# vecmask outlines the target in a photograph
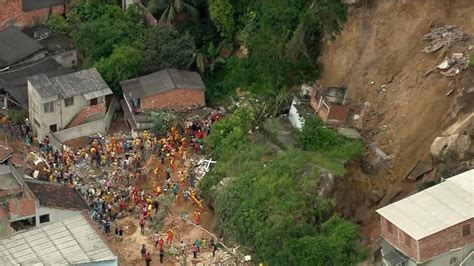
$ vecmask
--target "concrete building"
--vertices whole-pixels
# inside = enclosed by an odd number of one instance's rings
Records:
[[[95,68],[75,72],[61,76],[50,78],[45,74],[38,75],[28,78],[29,118],[32,124],[33,132],[42,140],[48,135],[61,130],[78,126],[82,124],[97,120],[102,119],[106,116],[107,108],[105,96],[113,94],[111,90]]]
[[[75,189],[63,184],[40,181],[29,179],[25,179],[25,183],[32,192],[36,200],[36,225],[42,225],[62,221],[68,218],[76,216],[85,211],[89,211],[89,208],[77,191]]]
[[[325,88],[316,85],[310,89],[310,104],[324,123],[330,126],[356,128],[362,128],[364,117],[368,106],[363,106],[350,104],[350,101],[348,97],[348,88],[344,87],[329,87]]]
[[[79,215],[60,222],[54,223],[44,226],[19,233],[7,238],[0,239],[0,265],[104,265],[111,266],[118,265],[118,257],[107,244],[100,232],[96,231],[95,227],[84,215]]]
[[[25,185],[22,181],[21,176],[15,168],[8,164],[1,164],[0,167],[0,236],[7,236],[15,230],[19,230],[36,225],[36,200],[32,192]]]
[[[122,105],[127,123],[134,132],[147,129],[153,126],[152,120],[150,115],[151,111],[162,109],[169,109],[177,111],[185,111],[205,107],[205,86],[199,74],[195,72],[173,69],[168,69],[137,78],[123,81],[120,83],[124,94],[124,98]]]
[[[32,25],[38,22],[46,22],[48,18],[51,14],[64,14],[66,9],[66,4],[70,1],[66,0],[0,0],[0,29],[2,29],[9,26],[24,27],[28,25]]]
[[[388,266],[410,266],[419,265],[432,266],[447,265],[466,266],[474,265],[474,170],[470,170],[452,177],[441,183],[399,201],[377,210],[381,217],[382,256],[384,264]]]

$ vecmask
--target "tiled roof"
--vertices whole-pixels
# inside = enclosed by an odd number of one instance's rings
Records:
[[[28,186],[38,200],[39,200],[40,206],[55,208],[74,210],[87,210],[89,209],[87,205],[75,189],[74,189],[62,184],[31,180],[25,180]]]
[[[0,144],[0,163],[6,162],[5,161],[9,158],[10,158],[13,153],[13,151],[10,147]]]
[[[184,70],[172,69],[168,69],[160,71],[134,79],[126,80],[120,82],[124,95],[131,99],[136,99],[152,95],[158,93],[179,88],[188,89],[205,90],[205,85],[198,73]]]
[[[88,94],[95,92],[101,92],[101,95],[110,95],[112,92],[104,80],[95,68],[92,68],[52,78],[48,78],[47,74],[41,74],[28,78],[41,97],[46,98],[59,95],[63,98],[67,98],[79,95]]]
[[[0,68],[3,68],[19,62],[24,59],[38,52],[44,48],[43,46],[36,42],[25,34],[13,27],[9,27],[3,30],[0,30]]]
[[[80,265],[118,265],[117,257],[86,217],[79,215],[60,222],[49,224],[16,234],[7,238],[0,239],[0,265]]]

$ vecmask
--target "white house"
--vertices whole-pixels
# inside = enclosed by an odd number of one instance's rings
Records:
[[[33,132],[41,139],[54,132],[73,127],[89,122],[104,118],[107,110],[105,96],[113,94],[111,90],[95,68],[92,68],[56,77],[50,78],[45,74],[41,74],[28,78],[28,88],[29,118],[32,124]]]

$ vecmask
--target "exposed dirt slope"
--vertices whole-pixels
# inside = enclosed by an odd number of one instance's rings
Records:
[[[368,5],[350,9],[348,20],[342,33],[335,40],[324,43],[323,55],[320,61],[324,69],[319,83],[325,86],[344,85],[350,87],[350,96],[353,101],[359,103],[370,102],[370,111],[366,119],[364,136],[378,144],[386,154],[393,154],[389,171],[385,176],[367,177],[357,168],[352,170],[346,180],[349,185],[340,186],[335,196],[339,203],[342,199],[337,194],[343,195],[345,204],[351,204],[351,217],[358,216],[361,208],[362,216],[369,216],[372,222],[364,223],[363,233],[373,239],[378,235],[377,219],[374,212],[375,206],[367,210],[363,204],[367,190],[377,187],[385,191],[390,187],[399,186],[403,188],[402,196],[416,191],[416,184],[399,182],[418,159],[429,159],[429,150],[433,141],[452,121],[451,117],[457,91],[464,86],[472,86],[473,69],[465,71],[454,79],[450,79],[441,75],[436,71],[425,77],[423,74],[429,69],[441,62],[444,56],[453,52],[466,51],[468,46],[474,44],[473,38],[448,50],[444,48],[432,54],[425,54],[420,51],[426,44],[422,39],[432,26],[457,25],[466,33],[472,36],[474,32],[474,2],[466,0],[454,1],[374,1]],[[445,95],[453,87],[456,91],[450,96]],[[386,130],[379,129],[386,124]]]

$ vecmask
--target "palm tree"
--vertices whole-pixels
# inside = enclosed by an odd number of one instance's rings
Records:
[[[159,25],[173,25],[174,20],[176,19],[178,15],[182,13],[186,13],[193,18],[197,18],[198,14],[197,9],[186,0],[151,0],[148,6],[149,10],[153,13],[160,13]]]
[[[188,66],[188,68],[195,64],[197,69],[201,74],[205,73],[208,68],[211,73],[214,72],[215,69],[218,64],[223,64],[225,63],[225,59],[219,56],[220,47],[221,46],[217,47],[211,42],[208,47],[207,52],[207,54],[199,51],[197,51],[194,53],[192,58]]]

